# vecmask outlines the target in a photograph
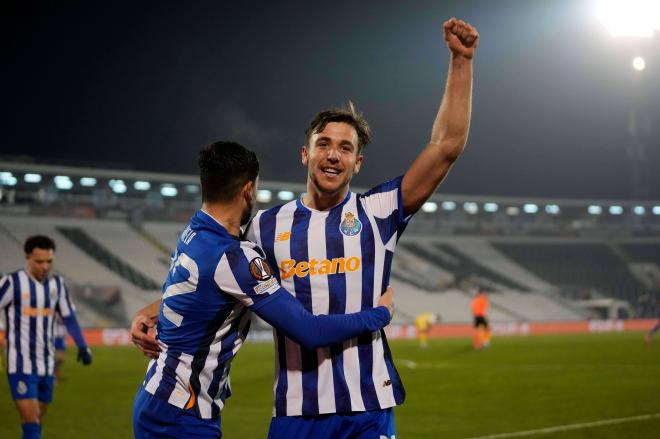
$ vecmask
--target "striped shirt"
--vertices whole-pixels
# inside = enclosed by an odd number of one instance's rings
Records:
[[[350,313],[374,307],[388,285],[395,246],[410,218],[404,217],[401,195],[401,177],[375,187],[364,194],[349,193],[342,203],[326,211],[309,210],[299,199],[256,214],[247,231],[246,237],[262,247],[271,266],[278,267],[277,273],[283,288],[291,292],[313,315]],[[313,415],[382,409],[401,404],[406,396],[403,385],[394,365],[384,332],[376,332],[358,337],[337,345],[310,350],[302,347],[275,330],[276,356],[274,416]]]
[[[75,308],[69,296],[65,283],[61,276],[53,275],[40,282],[29,275],[25,269],[7,275],[0,279],[0,309],[4,309],[6,321],[7,358],[8,374],[19,373],[42,376],[54,374],[54,360],[53,329],[56,314],[63,318],[75,315]]]
[[[197,416],[204,419],[219,418],[225,399],[231,395],[229,376],[231,362],[245,340],[250,326],[251,309],[257,309],[280,287],[264,259],[265,255],[254,243],[240,240],[229,234],[223,226],[203,211],[198,211],[179,238],[171,267],[163,287],[163,294],[157,330],[161,352],[158,358],[150,362],[143,385],[147,392],[180,408],[193,411]]]

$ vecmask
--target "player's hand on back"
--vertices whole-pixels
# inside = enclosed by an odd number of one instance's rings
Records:
[[[141,350],[145,356],[154,359],[158,358],[160,350],[158,343],[155,337],[155,322],[146,316],[141,314],[137,314],[132,321],[130,330],[131,340],[137,348]]]
[[[78,362],[82,362],[84,366],[90,365],[92,362],[92,354],[91,349],[85,346],[86,347],[79,347],[78,349],[77,360]]]
[[[472,59],[474,52],[478,45],[479,39],[479,33],[473,26],[461,20],[454,18],[452,18],[443,24],[444,32],[444,38],[453,56],[462,56],[468,59]]]
[[[378,306],[383,306],[387,308],[390,313],[390,320],[393,318],[394,314],[393,290],[391,286],[388,286],[386,292],[382,294],[378,302]]]

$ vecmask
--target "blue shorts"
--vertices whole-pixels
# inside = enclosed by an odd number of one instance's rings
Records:
[[[268,435],[268,439],[288,439],[292,438],[301,439],[308,438],[323,439],[395,439],[396,434],[395,429],[393,409],[389,409],[361,412],[354,412],[346,414],[331,414],[312,416],[284,416],[272,418]]]
[[[20,374],[8,374],[9,385],[12,396],[14,400],[23,399],[37,399],[41,402],[45,403],[49,403],[53,400],[54,376],[44,376]]]
[[[65,337],[55,337],[54,340],[54,347],[56,351],[62,351],[62,352],[66,351],[66,341]]]
[[[133,427],[135,439],[219,439],[222,435],[220,425],[220,420],[198,418],[193,410],[184,410],[154,396],[141,387],[134,400],[133,415]]]

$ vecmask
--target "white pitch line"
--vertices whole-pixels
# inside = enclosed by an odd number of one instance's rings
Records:
[[[518,437],[522,437],[543,434],[550,434],[558,432],[603,426],[608,425],[619,424],[631,422],[643,421],[653,419],[660,418],[660,413],[650,414],[628,417],[582,423],[572,424],[539,429],[516,432],[504,433],[492,435],[467,438],[464,439],[494,439]]]
[[[404,366],[410,368],[410,369],[414,369],[417,368],[418,364],[415,362],[411,360],[403,359],[398,359],[398,362]]]

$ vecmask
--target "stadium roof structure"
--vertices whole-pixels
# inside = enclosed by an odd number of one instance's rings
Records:
[[[0,211],[8,212],[8,206],[19,206],[35,208],[41,206],[91,205],[98,211],[129,211],[137,209],[158,212],[186,211],[186,215],[198,207],[201,200],[198,177],[194,175],[159,173],[141,171],[41,164],[0,160]],[[627,229],[654,233],[660,226],[660,201],[638,200],[602,200],[491,196],[482,196],[436,193],[423,207],[415,220],[415,227],[427,230],[443,230],[449,227],[455,232],[456,227],[479,228],[520,226],[555,230],[559,226],[573,229],[590,228],[596,223],[613,228],[623,226]],[[268,208],[304,195],[306,188],[304,184],[264,180],[259,183],[258,203],[260,208]],[[363,192],[362,188],[353,187],[354,192]]]

